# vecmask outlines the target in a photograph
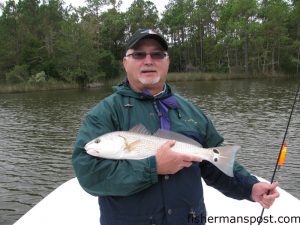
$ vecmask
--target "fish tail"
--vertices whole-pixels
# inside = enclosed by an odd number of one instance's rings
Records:
[[[242,147],[235,145],[232,146],[226,146],[210,148],[209,150],[212,151],[212,157],[209,161],[213,164],[224,173],[229,176],[231,177],[235,176],[233,174],[233,168],[236,154],[238,150]]]

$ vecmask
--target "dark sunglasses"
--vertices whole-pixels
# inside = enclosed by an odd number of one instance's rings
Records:
[[[155,51],[147,53],[148,52],[142,51],[134,51],[134,52],[127,55],[125,56],[127,57],[132,56],[133,59],[140,60],[145,59],[147,55],[150,55],[152,59],[156,60],[160,60],[164,58],[168,55],[166,52],[159,51]]]

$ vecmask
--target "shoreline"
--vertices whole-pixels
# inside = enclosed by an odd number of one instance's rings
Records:
[[[279,78],[286,79],[295,79],[300,78],[300,75],[297,76],[297,74],[292,75],[280,73],[270,74],[237,74],[217,73],[211,73],[191,72],[186,72],[182,73],[169,73],[168,76],[167,81],[171,82],[188,81],[201,81],[206,80],[204,81],[225,80],[246,79],[281,79]]]
[[[207,81],[224,80],[247,79],[299,79],[300,75],[295,74],[291,75],[279,73],[273,74],[261,74],[257,75],[237,74],[215,73],[188,72],[176,73],[172,72],[168,73],[167,82],[198,81]],[[53,82],[38,84],[21,83],[17,84],[0,84],[0,94],[11,93],[22,93],[40,91],[64,90],[71,89],[80,89],[77,83],[66,83],[57,81],[59,82]],[[86,85],[85,89],[100,88],[106,85],[115,85],[119,83],[124,79],[124,74],[119,77],[112,80],[98,82],[96,83],[90,83]]]

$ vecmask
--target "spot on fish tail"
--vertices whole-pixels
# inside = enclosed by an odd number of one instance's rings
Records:
[[[214,148],[213,151],[214,155],[213,153],[213,158],[214,162],[218,162],[219,157],[220,153],[219,150]]]

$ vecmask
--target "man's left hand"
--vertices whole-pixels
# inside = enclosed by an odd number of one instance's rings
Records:
[[[264,182],[261,182],[254,184],[252,188],[251,198],[255,201],[261,204],[263,208],[270,208],[273,203],[275,200],[275,199],[279,197],[279,193],[276,189],[276,188],[278,185],[278,183],[276,182],[271,184]],[[269,195],[268,193],[269,191]]]

